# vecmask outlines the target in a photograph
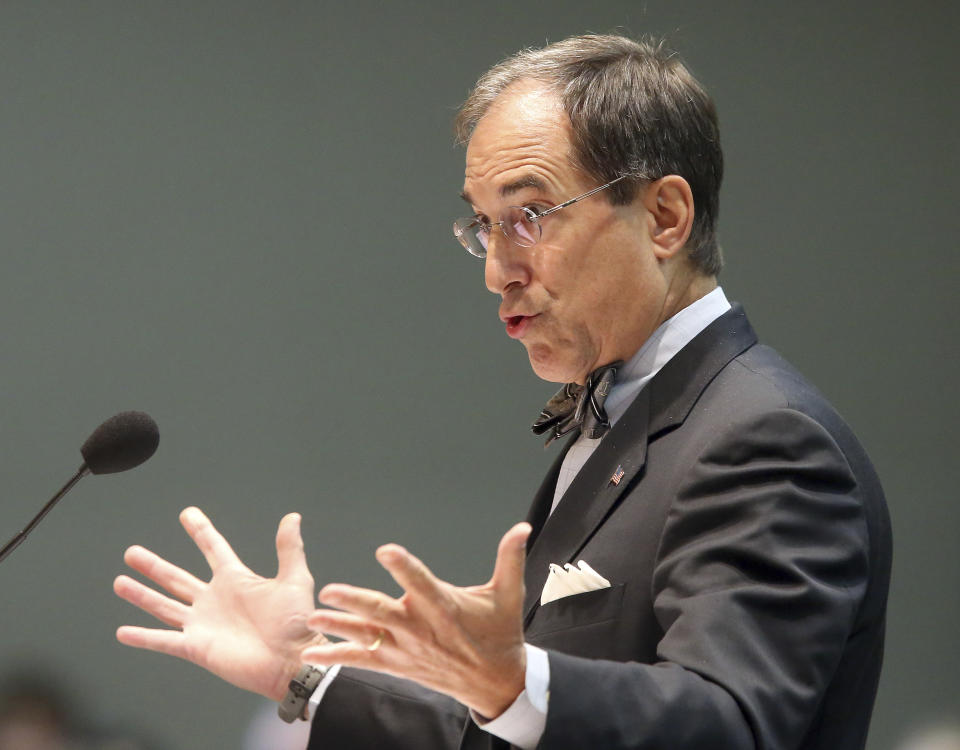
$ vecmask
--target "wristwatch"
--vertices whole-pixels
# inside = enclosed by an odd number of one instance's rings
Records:
[[[316,667],[309,665],[303,665],[294,678],[290,681],[287,694],[278,707],[278,715],[286,722],[291,723],[297,719],[307,720],[306,707],[309,699],[327,672],[327,667]]]

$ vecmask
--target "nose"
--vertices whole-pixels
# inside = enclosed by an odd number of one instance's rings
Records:
[[[487,248],[487,253],[485,261],[485,283],[490,292],[503,296],[509,288],[515,285],[526,286],[530,280],[529,254],[526,248],[521,247],[506,237],[499,226],[490,233]]]

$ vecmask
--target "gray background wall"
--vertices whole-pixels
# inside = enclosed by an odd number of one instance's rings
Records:
[[[869,747],[891,749],[908,728],[928,718],[958,714],[956,623],[960,620],[956,438],[957,328],[949,292],[957,289],[957,12],[953,3],[584,2],[452,4],[277,2],[4,2],[0,3],[0,457],[0,542],[15,533],[80,463],[78,447],[94,425],[121,408],[146,409],[161,425],[161,448],[152,462],[126,475],[88,478],[0,568],[0,666],[51,664],[89,717],[134,723],[168,748],[235,747],[255,699],[187,665],[115,644],[117,624],[148,621],[110,592],[125,546],[138,541],[200,572],[206,568],[175,520],[187,503],[203,506],[254,569],[274,571],[273,532],[284,511],[303,511],[310,564],[317,578],[391,587],[371,552],[387,539],[406,543],[446,578],[463,584],[487,579],[499,534],[520,517],[551,456],[526,427],[553,388],[532,376],[521,348],[505,337],[478,263],[457,250],[448,227],[458,212],[463,153],[452,145],[449,120],[477,74],[510,51],[590,30],[666,34],[718,101],[728,168],[722,199],[722,238],[729,264],[721,279],[729,296],[744,302],[760,332],[820,385],[857,430],[885,480],[897,537],[887,659]]]

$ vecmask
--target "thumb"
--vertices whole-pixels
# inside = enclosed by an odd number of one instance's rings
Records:
[[[529,523],[524,522],[515,525],[503,536],[499,544],[495,567],[491,583],[501,596],[508,599],[522,602],[524,591],[524,574],[526,551],[526,542],[532,530]]]
[[[277,579],[289,579],[309,574],[300,530],[301,516],[297,513],[290,513],[283,517],[279,525],[276,538],[276,543],[278,563]]]

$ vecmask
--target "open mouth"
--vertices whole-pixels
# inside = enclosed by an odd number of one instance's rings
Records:
[[[512,338],[520,338],[524,333],[529,325],[537,316],[531,316],[517,315],[506,318],[506,333]]]

